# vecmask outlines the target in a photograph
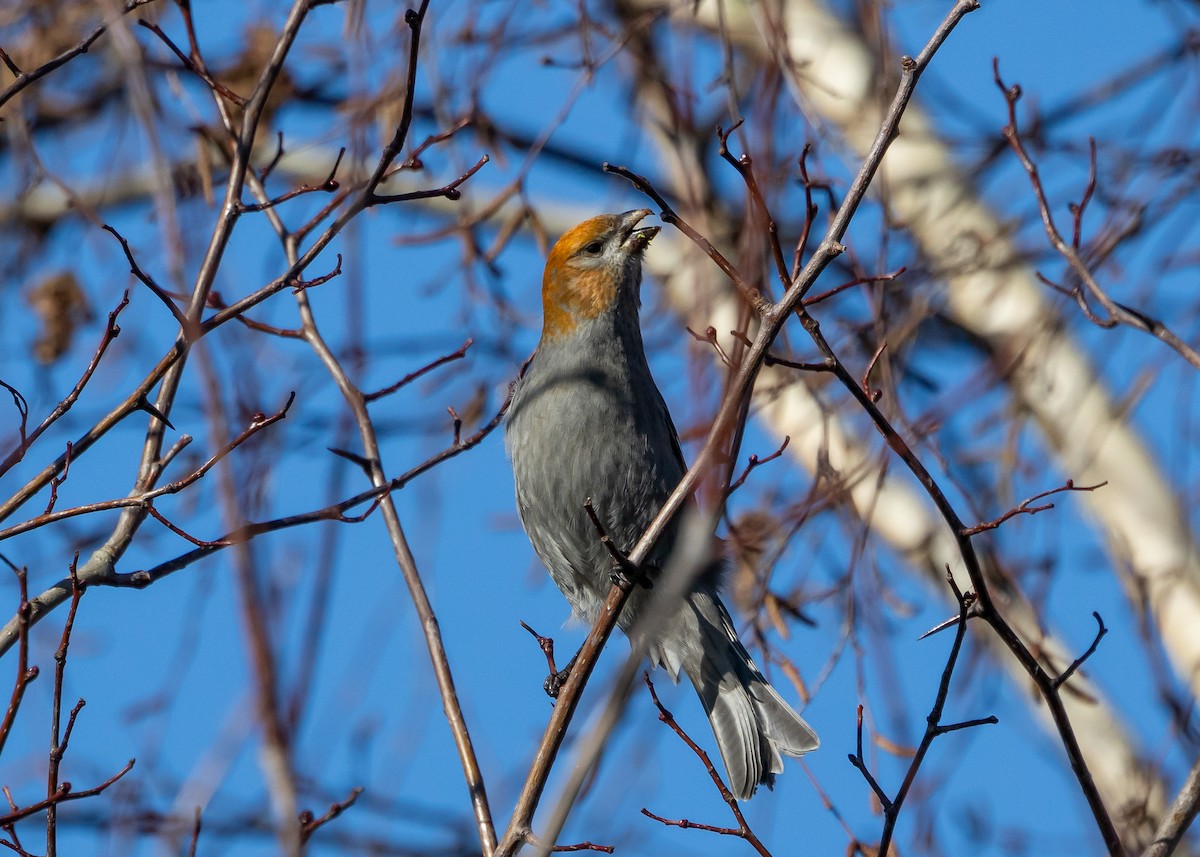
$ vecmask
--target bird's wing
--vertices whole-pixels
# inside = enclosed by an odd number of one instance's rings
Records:
[[[657,399],[657,410],[665,426],[671,449],[676,463],[679,469],[679,477],[681,478],[688,468],[680,443],[677,430],[675,426],[669,410],[661,393],[655,384],[653,388]]]

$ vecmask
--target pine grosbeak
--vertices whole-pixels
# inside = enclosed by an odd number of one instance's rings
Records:
[[[638,317],[642,254],[659,227],[635,228],[649,209],[591,218],[568,231],[549,253],[542,286],[544,325],[537,352],[515,389],[506,424],[506,444],[513,466],[519,515],[537,554],[581,620],[593,623],[610,589],[613,564],[583,506],[588,497],[615,545],[630,551],[686,471],[674,424],[645,359]],[[677,681],[681,670],[691,680],[707,712],[736,797],[746,799],[783,769],[781,754],[798,756],[819,746],[817,735],[765,680],[738,639],[730,617],[717,593],[717,572],[700,575],[673,614],[656,623],[654,637],[647,641],[649,656]],[[651,580],[665,566],[678,532],[678,515],[646,560],[644,569]],[[634,589],[618,622],[627,634],[653,594],[640,585]]]

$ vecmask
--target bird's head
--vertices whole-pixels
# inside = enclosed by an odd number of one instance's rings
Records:
[[[660,229],[656,226],[636,228],[638,223],[651,213],[648,208],[617,214],[601,215],[580,223],[562,236],[551,250],[545,269],[542,292],[544,316],[543,338],[567,335],[582,322],[610,311],[624,300],[637,306],[643,251]]]

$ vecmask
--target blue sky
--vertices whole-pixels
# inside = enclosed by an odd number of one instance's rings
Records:
[[[317,812],[361,784],[365,798],[314,842],[314,853],[339,853],[338,830],[373,833],[431,849],[470,836],[468,803],[419,630],[379,519],[355,525],[326,524],[258,539],[252,549],[267,586],[286,693],[302,670],[312,670],[312,693],[294,745],[307,805]],[[138,804],[219,818],[264,806],[243,640],[230,561],[220,555],[142,591],[95,589],[85,596],[77,623],[64,696],[87,698],[62,775],[78,787],[98,783],[135,756],[139,765],[124,785],[62,812],[64,853],[180,854],[162,841],[97,834],[87,819]],[[315,309],[335,346],[345,346],[359,324],[367,353],[362,388],[378,387],[475,337],[468,360],[435,372],[374,408],[389,472],[399,473],[450,442],[447,405],[461,409],[482,388],[485,420],[537,338],[541,255],[534,241],[522,236],[502,254],[496,271],[465,281],[456,240],[401,247],[395,237],[436,228],[445,221],[415,207],[394,206],[365,213],[330,249],[346,258],[346,277],[311,292]],[[519,621],[556,638],[564,660],[582,638],[519,528],[499,432],[482,445],[426,474],[397,496],[398,507],[438,616],[498,823],[505,821],[550,707],[541,690],[545,662]],[[904,853],[1099,854],[1099,842],[1060,750],[1027,713],[1026,688],[1007,683],[968,646],[951,695],[948,721],[998,714],[1001,724],[938,739],[901,823],[901,844],[920,843],[927,823],[939,845]],[[920,87],[941,129],[953,138],[1006,120],[990,62],[1044,109],[1162,49],[1196,13],[1179,5],[1111,0],[1100,15],[1092,3],[987,2],[955,31]],[[951,640],[947,633],[920,643],[916,636],[948,615],[944,599],[906,575],[886,547],[871,543],[857,563],[886,577],[902,607],[862,633],[873,659],[841,648],[845,603],[831,598],[811,605],[817,628],[798,625],[783,646],[811,685],[833,663],[805,714],[825,744],[802,763],[858,837],[873,842],[879,827],[866,784],[850,765],[857,703],[900,744],[916,742]],[[297,403],[260,452],[232,456],[240,477],[259,480],[268,517],[311,509],[362,488],[360,473],[325,447],[358,448],[332,383],[302,343],[265,342],[230,324],[204,341],[233,412],[274,411],[294,389]],[[47,370],[29,365],[29,326],[14,288],[0,314],[0,366],[40,416],[67,390],[90,353],[106,311],[131,287],[122,335],[63,430],[49,435],[2,485],[14,485],[114,403],[172,341],[175,329],[162,305],[132,281],[112,237],[79,222],[55,231],[25,280],[67,266],[85,278],[97,314],[65,361]],[[1147,754],[1177,777],[1190,765],[1161,710],[1104,545],[1069,496],[1052,512],[1018,521],[995,542],[1017,564],[1065,554],[1044,594],[1056,629],[1082,651],[1094,633],[1093,609],[1113,629],[1088,669],[1120,706]],[[605,842],[625,853],[739,854],[747,848],[730,838],[660,827],[637,810],[722,825],[730,818],[693,755],[660,724],[641,689],[561,840]],[[1086,328],[1081,334],[1120,391],[1152,373],[1134,418],[1177,474],[1186,497],[1196,478],[1191,436],[1177,436],[1194,382],[1144,338]],[[791,761],[776,789],[750,802],[746,817],[775,853],[842,854],[847,837],[800,766]],[[551,141],[654,175],[661,170],[628,121],[628,97],[614,64],[597,73]],[[516,130],[535,135],[550,125],[581,73],[537,62],[570,51],[565,40],[506,61],[483,93],[486,111]],[[43,779],[52,653],[63,619],[57,614],[36,629],[32,647],[43,674],[30,691],[1,767],[20,800],[33,801]],[[691,342],[650,281],[644,289],[651,362],[673,408],[697,419],[711,402],[689,397]],[[528,201],[598,212],[639,208],[644,201],[619,179],[567,170],[543,158],[530,167]],[[63,574],[73,546],[87,553],[113,519],[102,515],[0,544],[0,552],[28,568],[35,592]],[[791,583],[812,594],[828,588],[851,564],[853,523],[831,516],[799,539],[784,563]],[[62,489],[62,504],[119,496],[127,490],[143,422],[133,421],[89,453]],[[84,176],[104,163],[114,176],[145,153],[129,117],[113,115],[107,139],[47,141],[44,152],[67,175]],[[242,221],[216,287],[224,295],[241,295],[277,272],[281,255],[260,218]],[[393,7],[369,3],[362,51],[349,51],[348,81],[375,81],[402,68],[404,42]],[[228,54],[244,20],[282,18],[274,4],[196,4],[200,38],[212,60]],[[1053,130],[1060,139],[1118,139],[1146,125],[1136,96],[1091,112]],[[131,242],[144,266],[165,275],[160,223],[143,204],[104,212]],[[1017,233],[1035,247],[1040,239],[1027,183],[1012,166],[993,172],[983,190],[997,206],[1024,216]],[[898,3],[888,16],[897,49],[915,54],[948,4]],[[343,130],[316,110],[296,110],[279,117],[292,149],[344,145]],[[211,484],[163,503],[163,511],[207,538],[222,532]],[[319,68],[319,48],[338,43],[342,10],[321,8],[295,54],[297,75]],[[149,521],[120,568],[130,572],[189,549],[186,543]],[[672,688],[660,672],[658,690],[689,733],[712,750],[711,735],[690,688]],[[1183,335],[1194,332],[1194,271],[1164,276],[1158,305],[1179,310]],[[214,210],[195,199],[181,205],[190,274],[208,236]],[[195,435],[197,457],[212,447],[201,398],[191,392],[171,414],[177,432]],[[452,178],[485,149],[466,143],[427,155],[431,185]],[[522,166],[512,153],[489,164],[467,187],[468,202],[485,200]],[[627,649],[618,639],[606,653],[574,728],[580,735]],[[269,837],[224,843],[216,828],[202,835],[199,854],[276,854]],[[316,597],[330,613],[315,664],[301,662],[306,613]],[[984,398],[948,421],[960,438],[997,433]],[[472,6],[433,4],[429,48],[440,48]],[[1065,201],[1081,189],[1080,160],[1050,156],[1052,189]],[[907,762],[875,750],[872,760],[885,790],[895,791]],[[286,291],[260,309],[257,318],[291,327],[297,316]],[[965,367],[935,355],[925,367],[946,389],[963,380]],[[1145,283],[1158,257],[1149,252],[1120,259],[1130,283]],[[775,462],[781,487],[802,496],[810,477],[789,462]],[[438,78],[462,83],[475,59],[450,56],[437,62]],[[187,84],[167,144],[187,134],[182,120],[203,93]],[[1071,474],[1018,473],[1017,486],[1052,487]],[[742,451],[766,454],[779,442],[753,427]],[[821,168],[839,182],[855,164],[826,151]],[[1145,148],[1186,120],[1169,118],[1148,130]],[[325,550],[331,556],[328,594],[316,589]],[[575,9],[550,4],[546,20],[571,20]],[[874,259],[870,225],[851,236]],[[504,301],[471,301],[471,287],[499,292]],[[420,93],[427,98],[435,72],[422,69]],[[1195,246],[1195,227],[1179,226],[1180,240]],[[696,69],[717,69],[712,56],[699,53]],[[978,154],[978,140],[962,145],[964,162]],[[176,16],[163,15],[164,27],[179,36]],[[437,129],[422,120],[413,140]],[[197,357],[187,382],[198,389]],[[484,11],[500,21],[509,6]]]

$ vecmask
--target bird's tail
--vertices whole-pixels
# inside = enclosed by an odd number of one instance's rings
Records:
[[[705,708],[726,768],[732,793],[740,800],[750,799],[759,784],[772,785],[775,775],[783,770],[782,755],[798,756],[818,748],[819,740],[815,732],[781,697],[760,672],[739,640],[728,612],[714,592],[699,590],[689,594],[687,601],[699,624],[700,647],[690,646],[679,662],[694,686]]]

